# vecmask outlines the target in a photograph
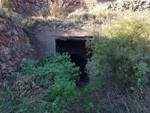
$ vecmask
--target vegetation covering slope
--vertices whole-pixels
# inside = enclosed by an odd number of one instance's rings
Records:
[[[17,76],[14,76],[14,83],[9,85],[11,86],[7,88],[6,92],[2,93],[0,97],[0,112],[3,113],[15,113],[20,112],[31,113],[35,112],[38,113],[55,112],[60,113],[64,112],[68,102],[72,101],[77,97],[78,97],[80,93],[76,87],[75,80],[78,80],[78,76],[80,72],[78,67],[75,67],[75,64],[70,62],[70,57],[66,54],[61,55],[57,54],[54,59],[49,55],[46,56],[41,62],[39,61],[28,61],[23,67],[21,75]]]
[[[149,113],[150,109],[150,59],[150,24],[150,16],[147,11],[137,12],[132,12],[123,12],[119,14],[111,12],[106,14],[101,12],[100,17],[96,17],[96,18],[92,16],[92,20],[88,20],[86,21],[89,25],[94,26],[93,30],[97,29],[95,34],[99,34],[103,33],[103,36],[95,35],[91,41],[87,41],[86,45],[89,51],[92,55],[91,59],[89,59],[86,69],[88,74],[90,78],[90,82],[85,88],[80,90],[77,88],[75,83],[78,79],[79,72],[79,68],[74,66],[76,65],[72,63],[71,64],[69,56],[65,54],[61,55],[57,55],[53,58],[49,55],[41,61],[28,61],[24,66],[20,75],[18,76],[14,76],[13,81],[6,90],[5,92],[1,92],[0,101],[0,113],[16,113],[20,112],[27,113],[31,113],[35,112],[40,113],[49,113],[51,112],[56,113],[60,113],[64,112],[69,113],[80,113],[78,112],[87,113]],[[51,21],[54,26],[61,23],[61,21],[56,21],[56,23],[53,21],[45,20],[46,24],[50,24],[51,26]],[[99,26],[96,26],[96,22],[103,23]],[[85,22],[84,18],[80,20],[79,21]],[[97,27],[101,27],[101,31],[98,30]]]

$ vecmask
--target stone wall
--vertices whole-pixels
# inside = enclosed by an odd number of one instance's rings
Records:
[[[23,63],[25,62],[26,58],[31,58],[33,54],[34,50],[33,50],[31,45],[29,41],[29,39],[26,34],[22,29],[22,28],[16,25],[12,22],[9,20],[5,18],[0,17],[0,84],[1,86],[1,82],[8,78],[10,75],[14,73],[19,71]]]

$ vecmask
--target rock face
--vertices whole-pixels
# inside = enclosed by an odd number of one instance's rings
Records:
[[[15,12],[16,12],[24,16],[44,16],[42,17],[53,16],[60,17],[66,15],[67,15],[72,12],[79,8],[89,8],[94,7],[98,4],[98,0],[62,0],[11,0],[13,3],[15,7]],[[106,8],[104,9],[120,10],[124,11],[125,10],[139,11],[143,10],[150,9],[150,1],[137,0],[133,1],[125,1],[119,0],[121,1],[109,0],[102,0],[102,6],[103,6]]]
[[[22,29],[22,28],[14,24],[9,20],[5,18],[0,17],[0,83],[6,79],[8,77],[15,72],[18,72],[20,69],[22,64],[25,62],[26,58],[31,58],[33,54],[33,50],[31,45],[29,41],[29,39],[26,34]]]
[[[107,9],[118,10],[124,11],[127,10],[136,11],[149,10],[150,8],[150,1],[137,0],[135,1],[126,1],[114,2],[110,2],[106,3],[106,7]]]
[[[77,9],[78,8],[80,8],[83,4],[83,0],[11,0],[13,3],[15,7],[15,12],[16,12],[24,16],[42,16],[44,17],[53,15],[54,16],[61,16],[63,14],[67,14]]]
[[[118,10],[123,11],[128,10],[135,11],[150,10],[150,1],[148,0],[147,1],[139,0],[124,1],[120,0],[121,1],[117,0],[119,1],[111,0],[106,0],[106,2],[103,1],[105,0],[103,0],[102,4],[102,8],[103,6],[105,10],[109,9],[114,10]],[[96,2],[90,3],[92,2],[86,2],[89,0],[85,0],[87,5],[90,9],[90,7],[94,7],[99,3],[95,1]]]
[[[82,6],[84,8],[86,6],[84,0],[50,0],[49,4],[50,3],[51,14],[54,16],[58,17],[62,15],[69,15],[67,14],[71,13],[77,9],[81,8]]]
[[[50,15],[50,10],[48,0],[11,0],[13,3],[15,7],[15,11],[18,13],[23,15],[24,16],[46,16]]]

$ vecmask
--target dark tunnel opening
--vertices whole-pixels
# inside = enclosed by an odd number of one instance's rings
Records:
[[[72,54],[70,58],[71,58],[71,62],[75,63],[76,65],[76,66],[80,67],[81,74],[79,76],[80,78],[79,83],[82,82],[88,82],[89,81],[89,77],[87,75],[85,71],[86,61],[85,61],[83,57],[82,59],[82,56],[76,54]]]
[[[57,53],[61,53],[68,52],[69,56],[70,54],[71,62],[73,62],[77,65],[75,66],[79,66],[80,68],[81,74],[78,76],[80,77],[79,81],[75,82],[77,83],[77,86],[84,86],[84,84],[88,83],[89,79],[88,75],[86,74],[85,69],[87,61],[87,58],[88,60],[89,56],[87,56],[87,50],[85,46],[85,42],[87,41],[83,40],[65,40],[57,39],[56,42],[56,51]]]

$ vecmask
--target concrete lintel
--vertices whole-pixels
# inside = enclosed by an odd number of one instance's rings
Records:
[[[93,37],[94,36],[60,36],[55,40],[91,40]]]

